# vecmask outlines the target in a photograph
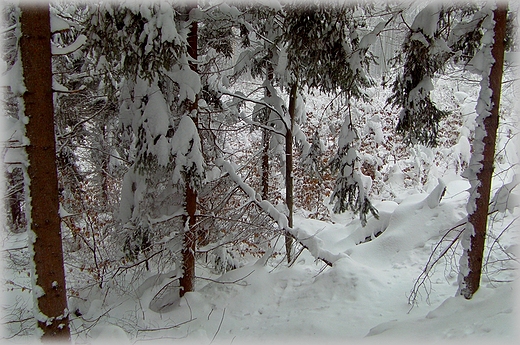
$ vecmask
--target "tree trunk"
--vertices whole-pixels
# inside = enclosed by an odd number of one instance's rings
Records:
[[[262,159],[262,164],[261,187],[262,191],[261,196],[263,200],[267,200],[269,195],[269,178],[270,176],[269,171],[270,167],[269,160],[269,148],[270,144],[271,132],[266,128],[262,128],[262,142],[263,146]],[[272,82],[274,75],[272,64],[268,66],[267,76],[268,80]],[[266,110],[266,114],[265,125],[268,125],[270,116],[270,110]],[[271,93],[269,89],[265,91],[267,97],[271,97]]]
[[[196,221],[197,201],[197,193],[191,183],[191,179],[188,175],[186,178],[185,207],[186,215],[184,219],[185,226],[182,252],[183,264],[183,274],[180,280],[180,297],[184,296],[185,293],[194,291],[195,283],[195,258],[197,231]],[[191,25],[190,32],[188,36],[188,54],[196,61],[198,57],[197,48],[198,23],[194,21]],[[192,114],[197,108],[197,97],[189,110]],[[197,73],[198,69],[196,63],[190,62],[190,68]],[[196,126],[199,125],[195,114],[194,122]]]
[[[9,207],[9,211],[11,218],[11,231],[17,233],[24,232],[23,222],[24,224],[23,203],[23,178],[19,168],[15,168],[12,172],[6,172],[6,178],[10,187],[7,194],[8,194],[7,201]]]
[[[499,3],[497,8],[494,12],[495,27],[494,30],[494,37],[495,41],[492,47],[491,53],[495,61],[491,69],[489,77],[489,86],[492,92],[491,101],[491,108],[490,115],[484,119],[484,130],[486,134],[483,140],[484,144],[483,156],[481,161],[482,167],[477,174],[477,178],[480,182],[477,188],[478,197],[476,200],[476,206],[471,214],[468,215],[468,222],[473,229],[473,233],[470,239],[470,246],[467,252],[468,268],[468,272],[463,278],[462,287],[459,292],[467,299],[471,299],[474,293],[478,290],[480,283],[487,224],[488,207],[489,203],[496,141],[496,136],[499,119],[499,110],[503,69],[504,53],[504,43],[506,27],[507,9],[507,5]]]
[[[295,83],[291,86],[289,102],[289,122],[285,138],[286,140],[286,168],[285,172],[286,174],[285,178],[286,190],[286,202],[289,214],[288,215],[288,226],[292,228],[293,226],[293,184],[293,126],[295,114],[297,95],[297,83]],[[290,264],[292,260],[292,250],[293,238],[286,234],[285,239],[286,252],[288,263]]]
[[[268,200],[269,194],[269,151],[270,133],[268,129],[262,129],[262,141],[263,147],[262,158],[262,162],[261,167],[262,165],[261,185],[262,191],[261,196],[263,200]]]
[[[38,321],[38,327],[43,331],[42,341],[70,340],[61,232],[60,226],[57,169],[56,164],[52,84],[49,4],[40,2],[36,3],[21,2],[21,29],[20,48],[26,91],[23,95],[25,114],[29,120],[26,126],[26,135],[30,142],[26,149],[28,158],[27,172],[30,182],[28,187],[29,203],[28,214],[30,246],[33,250],[34,269],[33,274],[33,288],[35,317]]]

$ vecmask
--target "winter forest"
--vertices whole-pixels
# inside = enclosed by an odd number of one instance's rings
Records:
[[[220,0],[178,1],[37,1],[12,0],[1,3],[1,140],[2,342],[17,344],[62,341],[78,344],[114,342],[120,344],[173,343],[326,342],[407,340],[512,342],[516,340],[515,307],[520,192],[517,175],[520,153],[516,74],[518,3],[495,2],[375,1],[281,1],[233,2]]]

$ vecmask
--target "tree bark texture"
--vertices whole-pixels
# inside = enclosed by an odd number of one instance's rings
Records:
[[[468,222],[474,227],[474,233],[471,237],[470,242],[470,247],[467,253],[468,259],[468,273],[463,279],[464,287],[460,292],[465,298],[470,299],[478,289],[480,284],[485,240],[487,229],[488,208],[490,197],[491,185],[493,170],[497,131],[499,120],[499,110],[503,70],[504,54],[504,44],[506,27],[507,11],[507,5],[500,3],[494,13],[495,26],[494,33],[494,42],[491,53],[495,61],[491,69],[489,80],[489,84],[492,91],[492,95],[491,99],[492,105],[490,115],[484,119],[484,129],[487,134],[484,138],[484,148],[481,171],[476,175],[480,183],[477,190],[479,196],[476,200],[476,207],[474,212],[468,215]]]
[[[286,151],[286,167],[285,171],[286,175],[285,177],[286,191],[286,202],[289,214],[288,215],[288,226],[292,228],[293,226],[293,208],[294,204],[293,195],[294,191],[293,180],[293,126],[295,115],[297,95],[297,83],[294,83],[291,87],[289,101],[289,122],[287,125],[286,138],[285,136],[286,143],[285,147]],[[288,263],[290,264],[292,260],[292,252],[293,238],[286,234],[285,239],[286,252]]]
[[[185,227],[182,252],[181,250],[183,262],[182,266],[183,274],[180,280],[180,297],[184,296],[185,293],[194,291],[195,285],[195,257],[197,233],[196,219],[197,203],[197,193],[191,183],[191,179],[188,175],[186,178],[185,207],[186,215],[184,221]],[[198,57],[197,48],[198,23],[194,21],[191,25],[188,37],[188,55],[196,61]],[[190,113],[197,109],[197,102],[198,96],[190,108]],[[198,69],[196,63],[190,62],[190,68],[197,73]],[[195,125],[198,125],[197,118],[193,118]]]
[[[49,4],[41,2],[35,3],[21,2],[21,27],[20,50],[26,91],[23,95],[25,114],[28,118],[26,129],[26,135],[30,142],[26,149],[28,158],[27,173],[30,181],[29,190],[29,218],[30,230],[33,234],[30,245],[34,253],[34,281],[33,292],[36,304],[34,308],[39,327],[43,332],[42,341],[70,340],[70,336],[67,303],[59,209],[57,169],[56,162],[52,85],[51,50],[50,41],[51,37]]]

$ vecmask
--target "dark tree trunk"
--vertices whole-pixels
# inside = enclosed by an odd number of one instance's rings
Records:
[[[269,150],[271,134],[267,128],[262,128],[262,142],[263,146],[262,159],[262,165],[261,185],[262,191],[261,195],[262,199],[267,200],[269,196],[269,180],[270,176],[269,172],[270,166],[269,154]],[[273,67],[270,64],[268,67],[267,75],[268,81],[272,82],[274,75]],[[270,115],[270,111],[268,109],[266,112],[265,125],[268,125]],[[271,98],[271,94],[270,90],[266,90],[266,96]]]
[[[183,274],[180,280],[180,297],[189,292],[194,291],[195,283],[195,257],[197,233],[196,219],[197,203],[197,192],[192,185],[190,176],[186,176],[185,207],[186,215],[184,219],[185,227],[182,252],[183,264]],[[195,61],[198,57],[197,48],[198,23],[194,21],[191,25],[190,32],[188,38],[188,53]],[[197,109],[197,97],[194,103],[190,108],[190,113]],[[198,71],[196,63],[190,63],[190,68],[194,71]],[[195,125],[199,125],[196,116],[193,119]]]
[[[23,95],[25,114],[29,120],[26,126],[26,134],[31,143],[27,146],[28,164],[27,172],[30,182],[29,190],[30,200],[29,219],[31,230],[35,234],[30,234],[30,244],[34,251],[35,285],[33,291],[37,305],[34,306],[39,328],[43,331],[42,341],[70,340],[61,232],[60,225],[57,175],[54,126],[52,83],[49,4],[41,2],[35,3],[21,2],[21,30],[20,47],[26,91]]]
[[[10,187],[8,191],[8,198],[6,198],[8,203],[12,226],[11,231],[18,233],[24,231],[23,223],[24,225],[23,202],[23,178],[22,174],[21,169],[17,168],[11,172],[7,172],[6,177]]]
[[[270,168],[269,159],[269,152],[270,132],[266,129],[262,129],[262,143],[263,147],[262,156],[262,164],[261,187],[262,189],[261,196],[263,200],[267,200],[269,196],[269,166]]]
[[[293,227],[293,207],[294,203],[293,198],[293,127],[296,106],[297,94],[297,83],[295,83],[291,86],[289,102],[289,117],[290,117],[286,135],[286,168],[285,172],[286,174],[285,178],[286,190],[286,202],[288,209],[288,223],[289,227]],[[286,252],[288,263],[291,263],[292,259],[292,250],[293,238],[286,234],[285,239]]]
[[[483,140],[484,144],[483,158],[481,162],[483,166],[477,176],[480,183],[477,192],[479,196],[476,200],[476,207],[474,212],[468,215],[468,221],[473,227],[475,233],[471,236],[470,247],[467,253],[468,259],[468,273],[463,279],[463,287],[460,292],[465,298],[470,299],[478,289],[480,284],[485,238],[486,238],[488,207],[489,203],[495,151],[496,138],[499,119],[499,110],[503,70],[504,52],[504,43],[506,27],[507,11],[507,5],[499,3],[497,8],[494,12],[495,27],[494,32],[495,43],[492,48],[492,55],[495,60],[489,78],[489,84],[492,91],[492,95],[491,100],[492,104],[491,113],[484,121],[484,128],[486,135]]]
[[[187,182],[185,199],[186,197],[186,206],[185,227],[182,252],[183,264],[183,274],[180,280],[180,297],[181,297],[188,292],[194,291],[195,279],[195,261],[196,239],[196,217],[195,215],[197,207],[196,202],[197,198],[197,194],[195,190],[189,186],[189,182]]]

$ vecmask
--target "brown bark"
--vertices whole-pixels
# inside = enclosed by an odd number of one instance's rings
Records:
[[[295,83],[291,86],[289,102],[289,117],[290,117],[285,139],[286,141],[286,168],[285,172],[286,174],[285,178],[286,190],[286,204],[289,212],[288,217],[288,226],[292,228],[293,226],[293,204],[294,206],[293,195],[294,190],[293,183],[293,126],[295,115],[297,92],[297,83]],[[290,235],[286,235],[285,240],[286,252],[288,263],[291,263],[292,259],[292,249],[293,239]]]
[[[195,283],[195,257],[197,233],[196,219],[197,203],[197,192],[191,184],[191,179],[189,175],[186,178],[185,207],[186,215],[184,218],[185,227],[183,243],[183,247],[181,252],[183,260],[183,274],[180,280],[180,297],[189,292],[194,291]],[[197,41],[198,23],[194,21],[191,25],[190,32],[188,36],[188,54],[196,61],[198,57],[197,48],[198,43]],[[198,69],[196,63],[190,62],[190,68],[197,73]],[[197,109],[197,98],[190,108],[190,112]],[[196,126],[198,123],[197,118],[192,119]]]
[[[33,289],[37,303],[35,309],[38,326],[43,332],[42,341],[70,340],[61,232],[60,226],[57,169],[56,164],[52,84],[49,4],[40,2],[31,4],[22,1],[20,19],[22,35],[20,39],[20,48],[26,91],[23,95],[25,114],[29,120],[26,126],[26,134],[31,143],[27,146],[28,164],[27,173],[30,180],[29,192],[30,196],[30,225],[35,238],[33,239],[34,261],[35,285]],[[39,293],[43,289],[43,294]]]
[[[484,128],[486,135],[483,140],[484,144],[483,158],[481,162],[483,166],[477,176],[480,184],[476,190],[479,196],[476,200],[476,207],[474,212],[468,216],[468,222],[473,225],[474,233],[471,237],[468,253],[468,265],[469,273],[463,278],[464,284],[464,288],[460,292],[465,298],[470,299],[478,289],[480,284],[485,240],[486,236],[488,209],[491,187],[497,130],[499,119],[499,110],[503,70],[504,54],[504,44],[506,27],[507,11],[507,5],[503,4],[497,4],[497,8],[494,12],[495,27],[494,31],[495,41],[492,48],[492,55],[495,60],[489,77],[490,87],[492,91],[492,95],[491,99],[492,103],[491,114],[484,121]]]
[[[269,196],[269,152],[270,132],[266,129],[262,129],[262,143],[263,141],[262,161],[261,168],[262,166],[261,184],[262,190],[261,195],[262,199],[267,200]]]
[[[185,198],[186,203],[185,208],[187,214],[184,219],[185,223],[185,228],[182,252],[181,250],[183,261],[183,274],[180,280],[180,297],[181,297],[188,292],[194,291],[195,283],[195,261],[196,239],[196,217],[195,215],[197,207],[196,202],[197,198],[197,194],[195,190],[189,186],[189,180],[186,183],[186,193]]]

